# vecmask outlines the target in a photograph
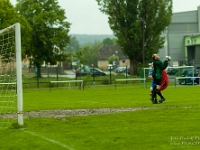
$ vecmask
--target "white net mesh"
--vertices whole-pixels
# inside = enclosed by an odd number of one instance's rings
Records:
[[[17,111],[16,104],[17,97],[16,90],[16,62],[15,43],[15,26],[11,26],[7,28],[0,31],[0,127],[6,127],[14,120],[7,116],[7,115],[13,113]],[[17,119],[17,114],[15,118]]]

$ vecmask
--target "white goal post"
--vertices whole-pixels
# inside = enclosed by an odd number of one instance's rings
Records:
[[[4,106],[0,106],[0,110],[2,115],[8,113],[14,113],[9,109],[4,107],[8,107],[10,103],[14,103],[11,98],[9,98],[10,95],[13,97],[15,96],[17,100],[17,113],[18,125],[22,126],[24,124],[23,119],[23,98],[22,77],[22,66],[21,45],[21,30],[20,23],[16,23],[4,29],[0,30],[0,71],[2,78],[0,78],[1,91],[0,96],[0,105],[4,104],[2,105]],[[10,88],[11,84],[14,88]],[[12,95],[9,93],[15,93]],[[15,106],[12,107],[16,107],[16,104]]]
[[[192,73],[191,76],[187,77],[188,76],[182,77],[183,76],[175,77],[174,79],[174,83],[176,87],[177,84],[177,80],[186,79],[187,80],[188,79],[192,79],[192,83],[194,86],[194,82],[195,78],[199,78],[200,77],[195,77],[195,70],[194,66],[175,66],[173,67],[169,67],[166,69],[184,69],[188,68],[192,69]]]
[[[181,76],[177,77],[174,77],[174,83],[176,87],[176,80],[182,79],[193,78],[193,79],[196,78],[200,78],[198,77],[194,77],[194,66],[168,66],[165,70],[167,71],[169,69],[183,69],[188,68],[192,69],[192,73],[193,71],[192,76],[193,77],[179,77]],[[152,69],[151,67],[147,68],[141,68],[144,69],[144,77],[149,78],[147,77],[146,76],[147,71],[148,71]],[[194,85],[194,82],[193,83]]]

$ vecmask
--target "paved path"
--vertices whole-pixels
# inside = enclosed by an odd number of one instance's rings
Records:
[[[64,73],[65,71],[65,75],[58,75],[58,77],[69,78],[75,79],[76,75],[75,77],[75,72],[72,70],[65,70]],[[49,75],[49,77],[57,77],[57,75],[55,74],[53,75]],[[46,74],[42,74],[42,77],[48,77],[48,75]]]

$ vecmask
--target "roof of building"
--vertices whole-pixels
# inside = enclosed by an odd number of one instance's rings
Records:
[[[122,51],[120,47],[115,45],[104,45],[100,47],[98,55],[98,60],[108,60],[109,57],[114,55],[119,57],[119,59],[124,59],[126,58]]]

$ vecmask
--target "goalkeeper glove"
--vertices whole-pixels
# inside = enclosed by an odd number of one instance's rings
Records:
[[[168,61],[172,60],[171,59],[171,57],[170,56],[166,56],[165,60]]]

